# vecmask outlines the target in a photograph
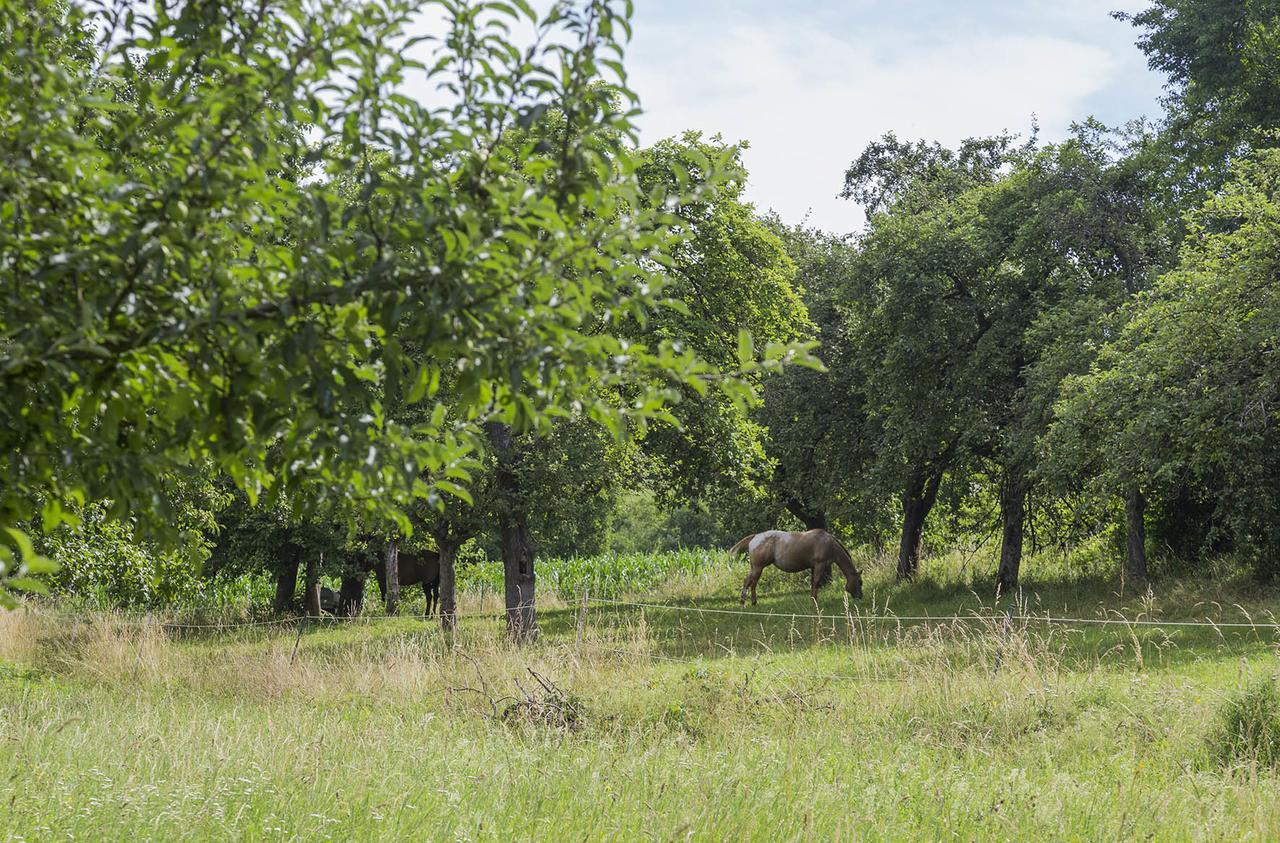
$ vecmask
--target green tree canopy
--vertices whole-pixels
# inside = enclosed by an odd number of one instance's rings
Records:
[[[1169,99],[1170,135],[1190,172],[1197,166],[1208,167],[1210,189],[1226,176],[1225,164],[1257,142],[1270,143],[1261,131],[1280,127],[1280,3],[1275,0],[1154,0],[1148,8],[1135,14],[1117,14],[1141,31],[1137,46],[1147,55],[1151,67],[1167,75],[1171,91]]]
[[[1093,371],[1068,381],[1050,437],[1054,446],[1092,459],[1100,475],[1115,485],[1135,476],[1160,489],[1193,480],[1211,490],[1218,522],[1252,556],[1261,572],[1274,575],[1280,555],[1277,502],[1280,498],[1280,417],[1276,397],[1280,392],[1277,346],[1280,335],[1280,290],[1275,282],[1280,266],[1280,152],[1266,149],[1235,165],[1233,181],[1192,215],[1178,265],[1131,305],[1124,327],[1103,347]]]
[[[747,174],[741,163],[741,147],[692,133],[662,142],[640,152],[639,179],[654,204],[686,180],[696,187],[692,197],[674,206],[675,230],[684,237],[672,250],[671,283],[666,292],[674,302],[638,328],[638,336],[654,336],[688,350],[721,369],[736,370],[757,356],[755,344],[759,343],[767,358],[777,360],[789,346],[811,338],[813,329],[795,281],[795,268],[779,238],[743,198]],[[673,410],[679,425],[651,429],[643,439],[654,487],[669,500],[758,494],[770,471],[763,446],[763,429],[750,413],[746,393],[705,393],[686,388],[683,401]],[[724,161],[727,180],[717,185],[705,161]],[[750,378],[754,386],[761,385],[758,373]],[[813,364],[803,354],[798,359]]]
[[[628,3],[599,0],[560,4],[540,19],[524,3],[438,1],[450,25],[443,38],[418,46],[406,34],[423,4],[401,0],[317,5],[278,0],[255,5],[186,3],[106,8],[2,0],[0,11],[0,105],[9,117],[0,129],[0,394],[0,524],[14,552],[31,559],[22,527],[41,504],[49,528],[92,499],[165,521],[162,477],[210,461],[250,494],[295,499],[295,505],[385,518],[411,497],[462,488],[468,444],[456,425],[490,417],[528,428],[576,400],[587,417],[616,428],[624,417],[659,417],[680,384],[704,390],[718,377],[690,351],[659,341],[622,343],[610,326],[644,318],[662,297],[680,192],[643,193],[632,151],[631,99],[620,66]],[[444,361],[454,366],[460,403],[452,415],[442,403],[411,427],[386,413],[393,403],[429,400]],[[445,104],[429,106],[399,92],[410,71],[441,88]],[[523,131],[553,109],[562,116],[551,138]],[[527,46],[513,44],[510,27],[523,17],[535,30]],[[408,362],[399,337],[408,330],[419,345],[419,363]],[[718,182],[712,163],[700,177],[706,186]],[[629,402],[607,400],[625,385]]]

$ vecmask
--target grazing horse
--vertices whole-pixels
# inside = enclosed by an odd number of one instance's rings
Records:
[[[331,614],[336,614],[339,606],[339,594],[328,587],[321,586],[319,590],[320,607],[322,611]]]
[[[439,557],[435,551],[426,550],[420,553],[400,551],[398,555],[398,579],[401,586],[421,584],[426,598],[426,615],[431,617],[438,605],[440,576]],[[383,600],[386,600],[386,564],[384,559],[375,564],[374,570]]]
[[[741,604],[745,605],[747,594],[750,589],[752,605],[756,604],[756,586],[764,569],[772,564],[784,572],[792,573],[811,570],[811,597],[816,603],[818,588],[830,581],[832,564],[838,565],[846,580],[846,591],[854,598],[862,598],[862,581],[849,553],[837,539],[825,530],[815,529],[804,532],[791,532],[772,530],[746,536],[728,551],[732,555],[747,552],[751,567],[741,591]]]

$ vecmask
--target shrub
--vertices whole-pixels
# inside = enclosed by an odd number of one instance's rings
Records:
[[[130,523],[108,518],[106,503],[95,503],[84,507],[77,526],[56,531],[43,538],[41,550],[61,565],[52,584],[57,592],[82,598],[96,605],[123,608],[167,606],[192,601],[200,592],[199,570],[205,548],[198,540],[181,548],[165,549],[139,539]]]
[[[1280,692],[1274,678],[1267,678],[1251,684],[1228,699],[1220,712],[1217,726],[1210,740],[1210,749],[1215,762],[1222,766],[1230,767],[1242,764],[1273,768],[1280,767]]]

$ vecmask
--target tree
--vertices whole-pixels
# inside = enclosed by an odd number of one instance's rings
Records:
[[[654,205],[688,178],[693,194],[676,206],[674,228],[682,237],[672,250],[668,295],[673,305],[630,327],[635,338],[660,338],[690,350],[721,371],[739,371],[757,356],[756,344],[777,360],[787,348],[810,338],[813,330],[795,282],[795,268],[778,236],[743,198],[747,175],[740,159],[743,147],[689,132],[678,139],[664,140],[640,152],[639,178]],[[668,501],[692,501],[712,496],[758,496],[771,471],[764,449],[764,429],[750,414],[748,395],[730,392],[709,393],[686,388],[673,412],[678,424],[649,429],[639,438],[652,474],[649,483]],[[723,161],[723,180],[717,182],[707,163]],[[802,353],[794,359],[812,366],[817,362]],[[750,376],[751,387],[761,386],[759,373]]]
[[[1211,490],[1216,521],[1250,557],[1260,576],[1271,577],[1280,569],[1280,532],[1276,531],[1280,470],[1275,399],[1280,387],[1275,351],[1280,333],[1280,299],[1275,281],[1280,259],[1280,152],[1266,149],[1236,163],[1232,182],[1190,217],[1190,228],[1175,268],[1158,278],[1152,290],[1132,301],[1090,373],[1068,380],[1050,436],[1056,448],[1092,455],[1103,449],[1108,459],[1099,462],[1100,476],[1119,486],[1136,477],[1150,487],[1165,489],[1191,480]],[[1141,516],[1140,506],[1131,506],[1130,518]]]
[[[1002,593],[1018,585],[1029,497],[1038,476],[1041,442],[1063,377],[1089,368],[1090,343],[1104,316],[1144,286],[1168,249],[1168,205],[1161,202],[1168,163],[1141,124],[1119,134],[1091,121],[1078,126],[1069,141],[1038,150],[1032,142],[1017,148],[1008,136],[967,142],[957,153],[924,143],[903,144],[891,136],[869,148],[851,168],[846,193],[877,208],[859,245],[845,326],[861,345],[854,357],[862,363],[877,457],[872,463],[887,486],[902,489],[902,540],[899,551],[899,577],[910,578],[917,571],[924,525],[947,476],[993,486],[1002,524],[996,590]]]
[[[985,385],[987,357],[1000,353],[1001,322],[995,305],[1006,286],[1004,255],[1007,244],[992,234],[984,219],[983,190],[999,180],[1002,167],[1019,153],[1009,136],[966,141],[957,152],[926,143],[906,144],[889,135],[868,147],[847,172],[844,195],[865,202],[873,211],[861,240],[850,291],[846,325],[857,337],[857,357],[864,367],[879,485],[900,490],[902,528],[897,571],[900,579],[912,579],[918,571],[924,527],[948,470],[969,460],[984,444],[983,407],[975,399]]]
[[[1057,300],[1043,310],[1031,330],[1032,342],[1039,350],[1026,372],[1026,390],[1019,446],[1035,464],[1030,479],[1043,482],[1051,495],[1093,484],[1090,494],[1124,499],[1127,525],[1126,568],[1130,582],[1146,582],[1144,497],[1153,490],[1144,490],[1137,475],[1124,480],[1101,467],[1111,459],[1106,453],[1059,448],[1055,436],[1048,435],[1065,382],[1089,372],[1107,338],[1124,323],[1128,303],[1152,285],[1156,276],[1171,263],[1181,225],[1171,184],[1173,164],[1160,140],[1138,124],[1116,133],[1092,122],[1077,127],[1074,138],[1046,150],[1031,163],[1027,172],[1027,208],[1021,212],[1020,252],[1059,289]],[[1110,477],[1099,484],[1100,472]]]
[[[210,556],[203,573],[208,578],[225,577],[258,570],[271,571],[276,583],[272,609],[282,613],[298,610],[295,599],[300,569],[305,571],[304,608],[319,610],[317,606],[307,606],[311,588],[321,574],[334,572],[340,569],[322,570],[321,559],[327,557],[332,564],[345,556],[347,534],[332,523],[303,517],[284,503],[251,507],[244,492],[224,493],[230,500],[217,515],[217,524],[209,531],[213,538]]]
[[[1280,126],[1280,1],[1267,0],[1154,0],[1146,10],[1133,14],[1116,13],[1142,32],[1137,45],[1147,55],[1151,68],[1167,74],[1170,83],[1168,136],[1188,170],[1187,178],[1211,189],[1227,177],[1229,162],[1255,144],[1272,144],[1264,132]]]
[[[1068,373],[1086,371],[1105,315],[1148,286],[1171,251],[1171,215],[1164,191],[1169,162],[1146,127],[1138,123],[1119,133],[1092,121],[1075,126],[1072,138],[1031,155],[989,191],[986,215],[996,236],[1009,244],[1006,256],[1008,285],[998,308],[1003,329],[997,340],[1003,356],[990,359],[991,379],[982,392],[988,435],[987,456],[999,467],[1003,533],[996,588],[1003,592],[1016,586],[1020,568],[1027,497],[1035,484],[1042,455],[1039,446],[1050,419],[1061,381]],[[1126,491],[1129,497],[1139,494],[1135,486]]]
[[[0,102],[10,118],[1,130],[0,268],[0,529],[28,566],[36,560],[23,530],[41,500],[45,527],[53,528],[86,500],[110,500],[116,518],[131,512],[163,533],[165,506],[158,480],[211,461],[249,495],[312,511],[405,522],[403,505],[441,493],[466,497],[468,430],[488,420],[530,429],[573,400],[589,418],[618,430],[627,418],[661,418],[676,385],[740,387],[668,342],[624,344],[608,328],[651,311],[661,299],[673,216],[642,197],[628,140],[633,131],[625,85],[616,68],[628,22],[621,2],[582,0],[538,19],[521,4],[440,2],[450,24],[428,67],[416,62],[405,32],[422,5],[401,0],[315,7],[271,0],[252,9],[201,2],[95,10],[2,0]],[[454,362],[461,413],[449,417],[440,403],[413,428],[397,424],[385,411],[394,401],[430,401],[441,362]],[[448,102],[431,108],[396,90],[411,69],[443,86]],[[554,144],[519,131],[554,109],[563,116]],[[523,50],[510,43],[507,24],[528,16],[535,39]],[[624,405],[584,390],[582,384],[633,395]],[[398,338],[413,335],[423,362],[412,364]]]
[[[887,520],[881,492],[868,479],[874,456],[868,430],[867,390],[853,337],[857,334],[846,326],[846,300],[858,257],[857,245],[848,237],[830,235],[804,226],[789,227],[772,218],[768,223],[780,237],[797,269],[796,285],[801,291],[810,318],[817,328],[818,349],[826,370],[794,367],[767,379],[759,418],[767,429],[766,452],[775,465],[770,490],[777,503],[808,528],[830,529],[837,518],[873,542],[880,540],[880,529]]]

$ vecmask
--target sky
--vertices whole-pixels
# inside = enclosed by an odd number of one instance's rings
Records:
[[[787,223],[807,222],[833,232],[853,232],[864,223],[860,208],[837,197],[845,169],[867,143],[892,130],[903,139],[927,139],[953,145],[964,138],[1008,131],[1026,135],[1035,119],[1043,141],[1062,138],[1073,122],[1093,116],[1111,125],[1158,114],[1163,78],[1150,71],[1134,43],[1136,31],[1110,16],[1112,10],[1135,11],[1147,5],[1143,0],[635,0],[634,36],[627,53],[629,80],[642,99],[641,138],[645,144],[692,129],[751,145],[743,158],[749,171],[748,197],[760,211],[776,210]]]

